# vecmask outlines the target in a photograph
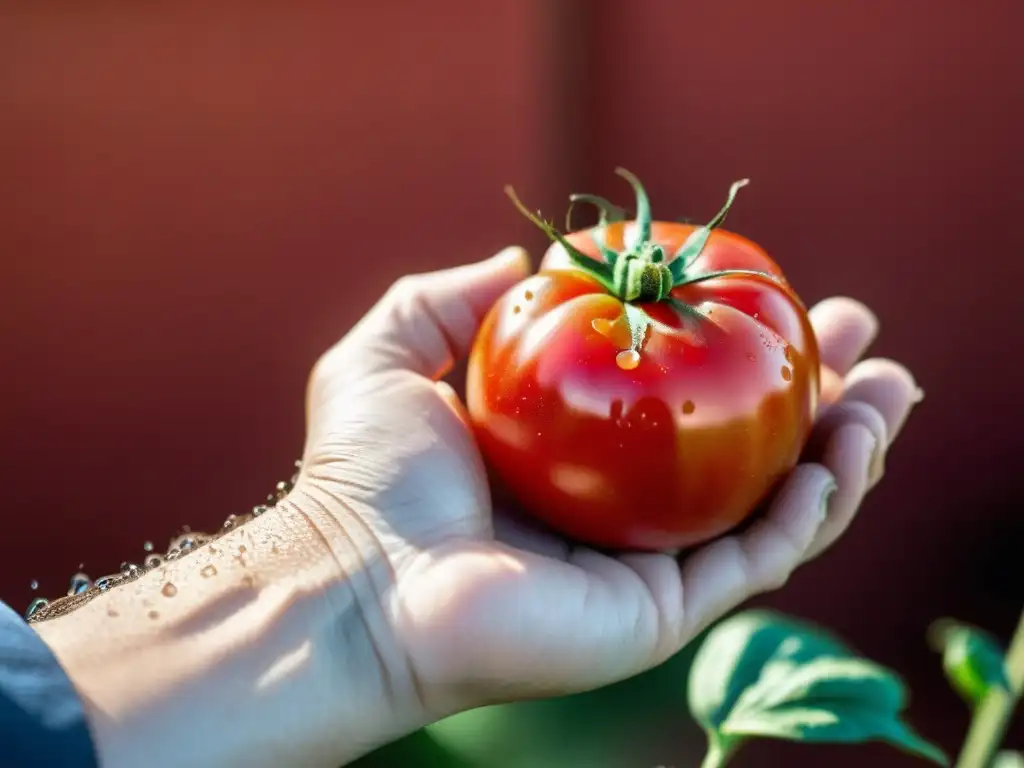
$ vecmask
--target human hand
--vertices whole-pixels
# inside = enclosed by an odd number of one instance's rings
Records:
[[[566,541],[492,505],[491,490],[458,396],[440,378],[468,351],[480,321],[495,299],[528,274],[526,255],[514,248],[480,264],[400,280],[356,328],[322,358],[311,377],[307,405],[308,431],[303,472],[288,502],[303,510],[341,564],[358,598],[394,702],[419,709],[423,723],[480,704],[587,690],[642,672],[675,654],[705,626],[752,595],[780,587],[796,567],[822,552],[848,527],[867,491],[880,479],[884,455],[920,394],[909,371],[895,362],[878,359],[859,361],[878,329],[870,310],[849,298],[828,299],[810,310],[823,361],[823,406],[803,460],[752,524],[686,555],[639,553],[606,554]],[[341,643],[332,652],[345,656]]]

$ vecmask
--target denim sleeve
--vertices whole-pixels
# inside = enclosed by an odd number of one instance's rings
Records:
[[[0,766],[59,766],[63,768],[98,768],[98,760],[79,697],[71,682],[49,648],[23,619],[7,605],[0,601]]]

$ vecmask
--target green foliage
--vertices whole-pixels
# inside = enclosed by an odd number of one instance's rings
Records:
[[[992,764],[991,768],[1024,768],[1024,754],[1014,751],[1007,750],[997,754]]]
[[[1009,685],[1003,649],[992,636],[980,629],[951,619],[943,619],[935,623],[929,632],[932,645],[942,654],[943,666],[947,678],[954,689],[974,708],[994,686],[1009,691]]]
[[[948,757],[937,747],[917,735],[901,716],[907,702],[906,688],[895,673],[856,654],[842,642],[819,629],[770,612],[748,611],[731,617],[714,628],[698,650],[689,678],[688,697],[691,714],[708,734],[709,748],[704,767],[722,766],[744,741],[757,737],[821,743],[852,743],[882,741],[943,766],[948,764]]]

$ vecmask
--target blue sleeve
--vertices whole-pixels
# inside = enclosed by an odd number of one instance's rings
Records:
[[[98,761],[79,696],[51,650],[25,621],[7,605],[0,601],[0,766],[48,766],[66,768],[98,768]]]

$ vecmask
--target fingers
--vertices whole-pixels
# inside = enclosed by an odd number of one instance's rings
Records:
[[[828,516],[808,554],[809,560],[825,550],[848,528],[866,494],[882,477],[886,451],[904,424],[914,404],[921,400],[921,393],[909,371],[898,363],[882,359],[869,359],[854,366],[847,376],[843,398],[820,418],[808,447],[808,458],[819,460],[835,475],[839,489],[829,506]]]
[[[456,359],[467,353],[484,316],[496,300],[530,271],[528,257],[521,248],[511,247],[484,261],[451,269],[401,278],[335,349],[335,369],[363,374],[392,369],[410,370],[433,379],[441,377],[450,369]]]
[[[878,319],[865,305],[850,298],[834,297],[822,301],[810,309],[809,318],[817,339],[822,364],[832,369],[841,376],[845,375],[870,346],[878,332]]]
[[[825,507],[828,497],[836,489],[836,480],[828,469],[819,464],[802,464],[795,469],[787,479],[764,516],[743,532],[714,541],[686,559],[682,569],[685,622],[684,636],[691,636],[716,618],[752,595],[780,587],[803,560],[825,518]]]

